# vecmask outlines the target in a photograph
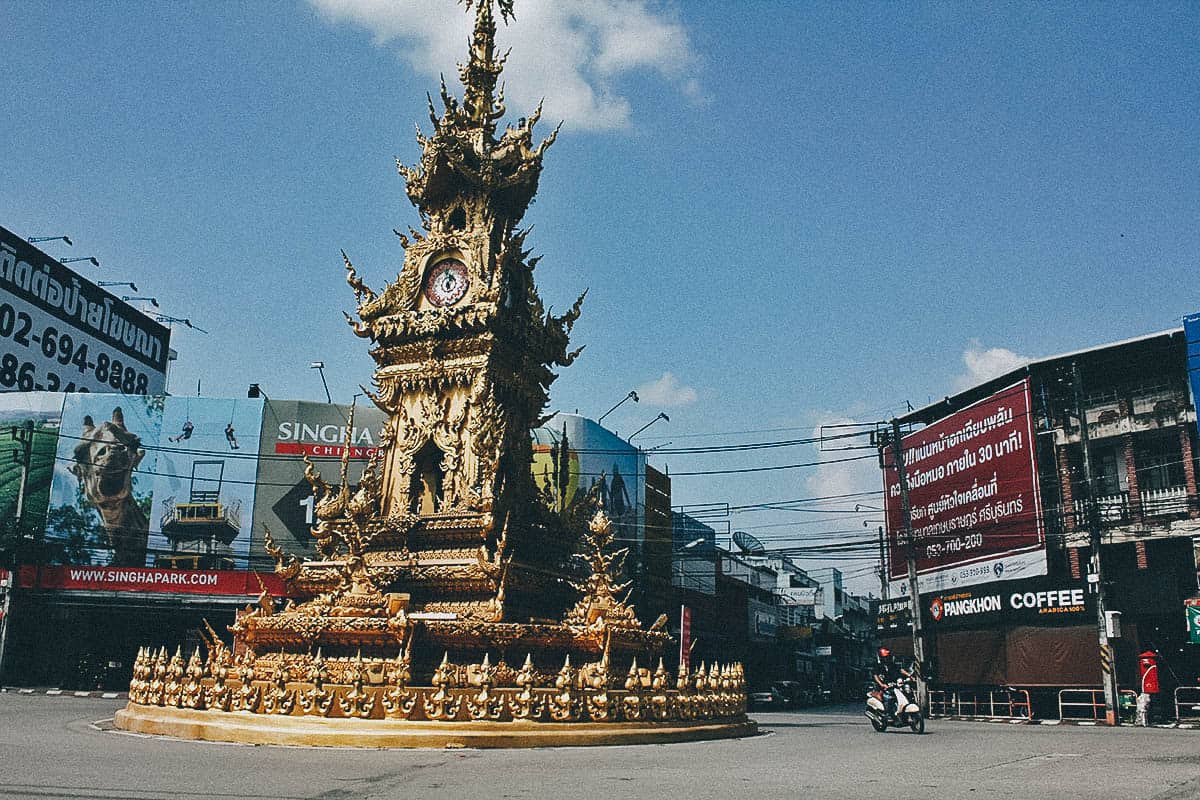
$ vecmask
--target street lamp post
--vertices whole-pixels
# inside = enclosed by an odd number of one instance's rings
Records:
[[[310,369],[316,369],[320,374],[322,382],[327,399],[327,403],[332,403],[331,397],[324,373],[324,361],[317,361],[310,364]]]
[[[155,297],[145,296],[121,296],[121,300],[126,302],[141,301],[150,303],[151,307],[158,308],[159,304]]]
[[[631,399],[636,403],[639,402],[639,398],[636,392],[631,390],[624,398],[598,418],[597,423],[598,424],[602,423],[603,419],[614,411],[627,401]]]
[[[179,323],[184,325],[188,328],[203,333],[207,334],[207,331],[193,324],[189,319],[173,317],[162,314],[152,314],[153,318],[158,322],[173,323]]]
[[[660,412],[657,416],[645,425],[640,428],[628,437],[627,441],[631,442],[633,438],[660,420],[670,422],[669,416],[665,412]]]

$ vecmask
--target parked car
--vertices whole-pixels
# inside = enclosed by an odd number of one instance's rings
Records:
[[[791,709],[799,707],[803,704],[803,687],[799,682],[793,681],[779,681],[772,684],[771,691],[776,697],[778,702],[782,708]]]
[[[783,707],[782,702],[778,695],[772,691],[759,691],[755,692],[751,692],[747,699],[749,710],[779,710]]]

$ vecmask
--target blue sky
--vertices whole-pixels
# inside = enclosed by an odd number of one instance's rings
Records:
[[[642,445],[741,442],[808,435],[823,420],[887,416],[1019,361],[1167,328],[1200,307],[1200,7],[1185,3],[969,4],[517,0],[517,20],[498,37],[514,48],[505,77],[513,118],[545,95],[547,121],[566,120],[529,214],[543,297],[560,309],[591,288],[574,339],[588,350],[554,385],[552,407],[598,415],[637,386],[644,397],[605,420],[627,435],[662,410],[671,416],[637,438]],[[341,318],[354,305],[337,252],[343,247],[372,286],[394,278],[403,254],[390,229],[417,224],[392,160],[417,161],[412,123],[426,121],[423,96],[464,57],[468,16],[453,2],[39,3],[16,1],[0,7],[7,54],[0,74],[2,179],[0,223],[22,235],[70,234],[75,247],[47,246],[58,256],[98,256],[89,278],[134,281],[172,316],[190,318],[209,334],[177,329],[171,392],[237,396],[256,381],[274,398],[324,399],[312,361],[323,360],[335,400],[346,401],[370,375],[371,360]],[[868,464],[752,475],[675,478],[675,502],[759,503],[879,485]],[[665,463],[674,473],[807,462],[817,456],[806,447],[738,456],[671,456]],[[735,516],[731,526],[793,539],[828,525],[794,526],[796,514]]]

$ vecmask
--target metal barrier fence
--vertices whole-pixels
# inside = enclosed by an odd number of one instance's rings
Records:
[[[1175,713],[1177,720],[1183,721],[1185,720],[1200,719],[1200,686],[1182,686],[1175,689],[1174,696]]]
[[[1105,705],[1104,692],[1102,688],[1076,688],[1059,690],[1058,695],[1059,718],[1065,720],[1100,720],[1105,719],[1106,710]],[[1136,693],[1129,689],[1120,689],[1119,693],[1117,713],[1127,717],[1136,706]]]
[[[1029,719],[1031,715],[1031,704],[1028,690],[1008,688],[979,688],[950,691],[937,690],[929,692],[929,717],[946,716],[999,719]]]

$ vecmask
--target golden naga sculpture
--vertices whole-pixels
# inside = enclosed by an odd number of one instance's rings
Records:
[[[142,650],[135,664],[129,707],[117,715],[119,727],[258,741],[284,741],[282,728],[258,728],[253,736],[210,722],[240,711],[267,718],[454,723],[456,728],[516,722],[629,725],[625,739],[610,732],[596,742],[653,740],[641,727],[676,723],[668,739],[749,733],[742,668],[737,663],[668,676],[661,657],[672,640],[660,621],[645,629],[627,599],[629,584],[619,581],[625,551],[611,552],[613,530],[602,508],[596,511],[584,533],[576,529],[579,509],[550,508],[533,480],[531,430],[542,423],[555,368],[570,365],[582,349],[569,350],[569,335],[584,297],[560,317],[547,312],[539,298],[521,219],[536,192],[543,157],[558,131],[533,144],[541,110],[496,134],[505,104],[495,90],[504,59],[496,56],[494,0],[466,0],[476,16],[468,63],[459,68],[465,91],[461,102],[441,86],[442,112],[430,105],[431,136],[418,133],[420,164],[398,167],[423,229],[397,234],[406,254],[398,279],[377,292],[366,285],[343,252],[347,280],[357,300],[353,331],[369,341],[376,367],[368,397],[387,414],[378,452],[353,490],[346,475],[351,448],[344,446],[340,485],[330,487],[310,464],[306,474],[313,489],[317,560],[288,557],[265,531],[266,545],[289,592],[286,607],[277,608],[266,590],[231,625],[235,643],[231,649],[209,628],[206,659]],[[382,735],[369,744],[431,741]],[[185,725],[162,716],[169,707],[190,716]],[[500,1],[501,17],[512,17],[511,2]],[[700,731],[694,719],[720,723]],[[514,744],[507,733],[490,743]],[[659,663],[654,674],[637,664]],[[514,743],[553,743],[543,738]]]

